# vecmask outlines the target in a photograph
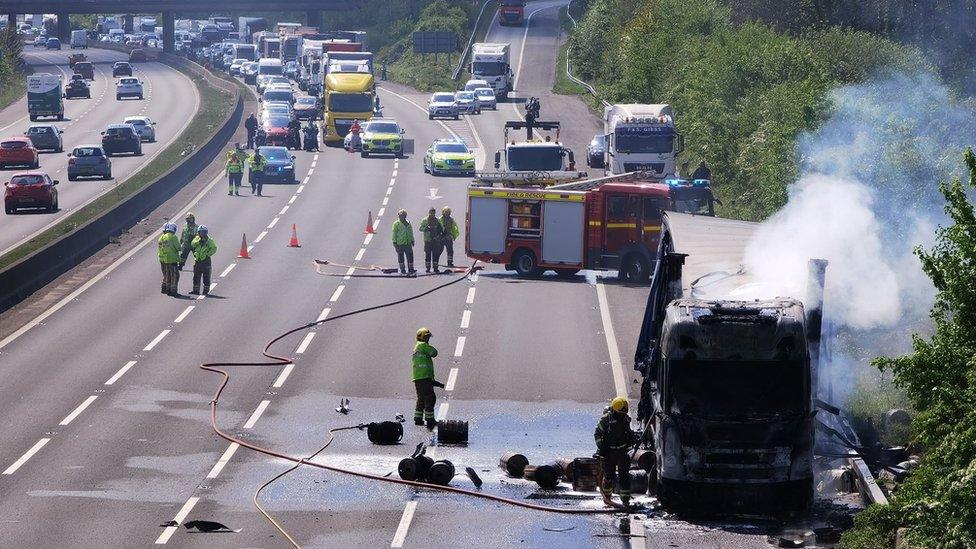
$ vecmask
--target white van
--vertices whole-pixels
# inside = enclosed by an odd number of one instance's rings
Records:
[[[87,49],[88,45],[88,38],[87,31],[83,30],[74,30],[71,32],[70,43],[70,47],[73,49],[78,48],[82,48]]]
[[[473,91],[479,88],[491,88],[492,86],[486,80],[476,79],[469,79],[466,84],[463,91]]]

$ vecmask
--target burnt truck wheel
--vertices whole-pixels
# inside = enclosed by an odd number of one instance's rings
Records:
[[[536,256],[531,250],[519,250],[513,259],[513,265],[517,273],[521,277],[537,277],[543,272],[539,269]]]
[[[649,261],[639,254],[632,254],[625,257],[620,272],[620,277],[625,280],[632,283],[644,283],[648,281],[651,275]]]

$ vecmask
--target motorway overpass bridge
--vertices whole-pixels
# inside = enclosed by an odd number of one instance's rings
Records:
[[[6,14],[10,24],[16,23],[16,14],[33,13],[53,13],[57,15],[59,37],[64,41],[70,34],[68,14],[115,14],[119,13],[162,14],[163,39],[164,51],[173,51],[174,43],[175,20],[178,14],[207,12],[212,13],[249,15],[256,12],[281,11],[306,11],[306,25],[321,27],[321,12],[351,9],[358,5],[358,0],[209,0],[205,2],[198,0],[141,0],[135,4],[130,0],[0,0],[0,14]],[[138,5],[138,11],[133,12],[133,5]],[[131,28],[131,17],[128,24]]]

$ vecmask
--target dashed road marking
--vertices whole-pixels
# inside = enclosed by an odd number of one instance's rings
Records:
[[[285,205],[279,213],[278,216],[283,215],[288,211],[289,207],[289,205]]]
[[[341,285],[336,288],[336,289],[332,295],[329,300],[329,302],[336,302],[339,298],[341,295],[343,291],[345,286]]]
[[[628,389],[613,326],[609,313],[609,308],[605,289],[603,283],[597,282],[596,286],[598,301],[605,338],[607,343],[615,389],[617,395],[628,396]]]
[[[172,526],[167,526],[159,536],[155,542],[155,544],[166,544],[172,536],[178,529],[180,525],[186,518],[200,499],[199,497],[190,497],[176,515],[173,520],[176,524]]]
[[[453,391],[456,382],[459,369],[455,367],[450,370],[448,379],[445,385],[445,391],[449,392]]]
[[[410,501],[406,503],[404,511],[391,544],[391,548],[402,548],[417,505],[417,501]]]
[[[357,253],[356,258],[355,256],[355,261],[360,261],[364,255],[366,250],[365,248],[360,248],[360,249]]]
[[[143,351],[150,351],[165,337],[172,331],[168,329],[164,329],[161,333],[156,336],[152,341],[143,348]]]
[[[460,324],[460,328],[464,329],[468,328],[470,324],[471,312],[470,310],[465,310],[462,314],[462,316]]]
[[[315,332],[309,332],[303,339],[296,350],[296,354],[303,354],[306,350],[310,344],[315,335]]]
[[[272,229],[277,224],[280,219],[280,217],[275,217],[267,227],[268,229]]]
[[[294,203],[297,198],[298,197],[293,195],[289,200],[288,203],[289,205]]]
[[[174,321],[174,323],[181,323],[189,314],[194,308],[195,307],[191,305],[186,308]]]
[[[368,246],[374,235],[372,233],[365,235],[363,247],[364,246]]]
[[[470,287],[467,293],[466,300],[466,304],[472,304],[474,301],[476,291],[476,287]]]
[[[439,421],[443,421],[447,417],[447,413],[449,408],[449,402],[444,402],[439,405],[438,410],[435,418]]]
[[[222,278],[225,277],[235,268],[237,264],[235,263],[231,263],[223,270],[219,276]]]
[[[387,196],[388,197],[384,197],[382,204],[383,206],[387,206],[389,201],[389,197]]]
[[[269,400],[262,400],[246,422],[243,426],[244,429],[249,429],[253,428],[256,423],[269,405],[271,401]]]
[[[326,319],[330,312],[331,312],[331,308],[329,307],[325,307],[316,319],[316,322],[320,322]]]
[[[253,242],[255,243],[259,243],[266,235],[267,237],[268,231],[266,230],[261,232],[258,236]],[[250,250],[250,246],[248,250],[249,252]]]
[[[51,438],[42,438],[16,461],[1,473],[4,475],[12,475],[51,440]]]
[[[103,385],[112,385],[137,363],[137,361],[133,360],[129,361],[123,366],[111,377]]]
[[[462,357],[463,351],[466,341],[466,336],[459,336],[457,340],[454,355],[456,357]]]
[[[76,408],[63,419],[59,424],[61,426],[67,426],[77,417],[89,406],[97,399],[97,395],[91,395]]]
[[[286,365],[282,371],[276,379],[273,384],[273,388],[281,388],[294,368],[295,367],[294,362]]]
[[[216,286],[217,286],[217,282],[213,282],[210,286],[209,290],[211,293]],[[196,299],[201,300],[208,296],[205,294],[200,294]]]
[[[222,470],[232,457],[240,445],[235,442],[230,444],[221,457],[220,457],[206,477],[210,479],[215,478],[219,475]]]
[[[305,184],[301,185],[296,189],[296,194],[300,194],[304,190]]]
[[[377,217],[382,217],[385,213],[385,205],[383,208],[382,206],[378,212]]]

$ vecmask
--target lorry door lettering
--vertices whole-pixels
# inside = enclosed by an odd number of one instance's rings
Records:
[[[638,224],[641,205],[639,196],[618,194],[608,196],[607,200],[603,250],[603,255],[611,255],[615,257],[619,257],[618,251],[639,241],[638,232]],[[608,253],[608,249],[614,251]]]

